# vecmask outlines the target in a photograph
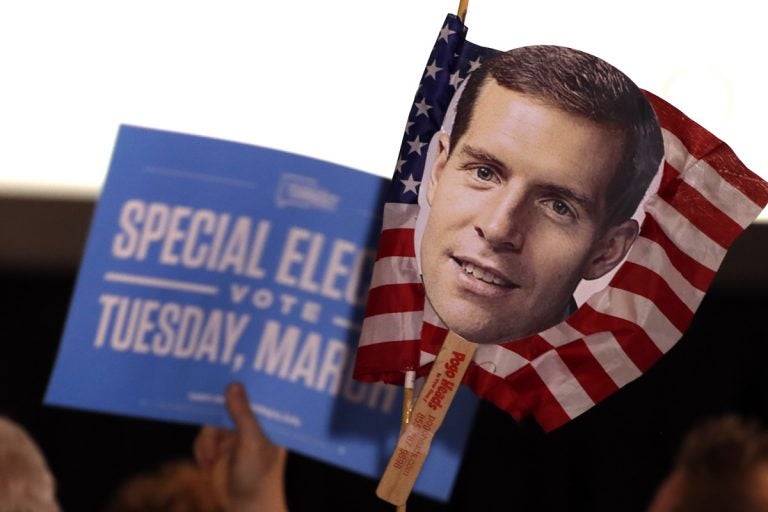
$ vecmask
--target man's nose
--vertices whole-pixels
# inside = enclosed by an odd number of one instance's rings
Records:
[[[475,230],[478,235],[486,240],[490,245],[499,250],[513,250],[518,251],[522,249],[526,233],[527,215],[525,207],[525,195],[523,191],[505,188],[499,189],[488,201],[481,205],[475,220]]]

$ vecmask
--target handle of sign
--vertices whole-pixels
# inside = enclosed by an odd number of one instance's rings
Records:
[[[376,493],[378,497],[396,506],[404,506],[426,458],[435,433],[442,423],[459,387],[463,377],[472,360],[477,345],[466,340],[449,331],[411,413],[410,420],[402,431],[396,446],[378,486]]]

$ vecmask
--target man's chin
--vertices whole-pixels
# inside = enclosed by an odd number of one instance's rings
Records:
[[[536,334],[520,330],[507,328],[501,329],[497,327],[487,327],[479,328],[475,326],[471,326],[461,325],[461,322],[445,322],[449,329],[463,338],[474,343],[485,345],[499,344],[517,340],[525,337],[531,334]]]
[[[450,330],[468,341],[479,344],[498,344],[508,339],[507,335],[515,334],[515,329],[510,329],[509,326],[499,325],[499,319],[505,315],[490,313],[487,308],[482,308],[472,301],[468,301],[463,297],[451,296],[449,301],[432,301],[432,308],[445,326]],[[428,292],[427,299],[430,296]]]

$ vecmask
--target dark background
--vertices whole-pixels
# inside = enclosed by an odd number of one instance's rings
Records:
[[[735,242],[686,335],[652,370],[573,422],[550,434],[543,434],[534,423],[517,424],[490,408],[484,408],[470,442],[453,501],[455,510],[489,510],[500,509],[531,510],[642,511],[668,469],[685,431],[702,419],[731,411],[766,422],[768,413],[768,224],[754,224]],[[0,196],[0,259],[2,339],[0,362],[0,413],[7,414],[28,428],[44,450],[59,484],[59,497],[66,511],[98,511],[121,480],[140,471],[154,468],[167,459],[189,457],[197,427],[42,406],[42,399],[55,358],[94,204],[86,200]],[[367,503],[375,483],[293,456],[289,464],[288,485],[292,510],[371,510],[378,502]],[[414,497],[408,510],[431,510],[439,507]],[[395,509],[378,503],[382,511]]]

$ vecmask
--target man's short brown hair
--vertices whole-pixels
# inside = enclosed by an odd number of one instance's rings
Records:
[[[584,117],[612,129],[625,138],[623,155],[610,185],[605,226],[615,225],[630,218],[643,198],[648,187],[659,167],[664,151],[660,127],[652,107],[643,93],[625,74],[601,59],[584,52],[561,46],[542,45],[522,47],[494,55],[471,74],[458,103],[449,146],[454,149],[471,122],[473,108],[482,87],[491,78],[504,88],[531,96],[571,114]]]

